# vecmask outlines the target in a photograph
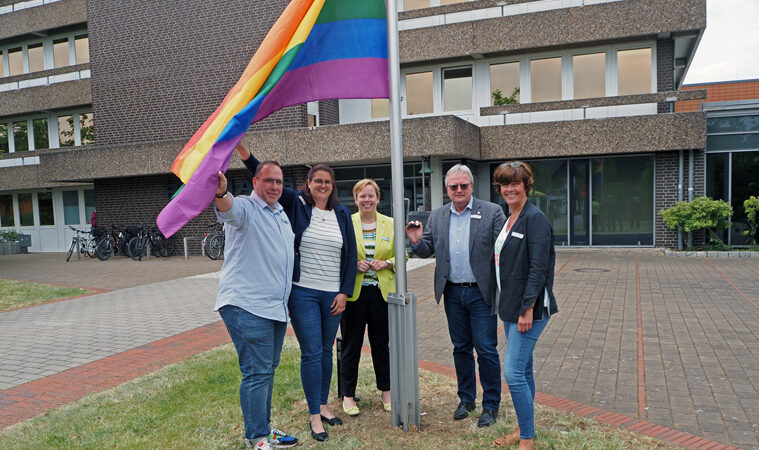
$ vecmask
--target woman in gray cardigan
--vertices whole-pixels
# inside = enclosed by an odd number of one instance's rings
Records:
[[[519,442],[519,449],[534,449],[534,407],[535,385],[533,370],[533,353],[537,340],[547,324],[550,316],[559,310],[552,290],[554,277],[555,251],[553,243],[553,231],[544,213],[526,198],[534,183],[531,168],[525,162],[515,161],[501,164],[494,173],[494,183],[509,208],[510,214],[496,241],[494,251],[498,292],[496,299],[499,316],[504,322],[507,345],[503,361],[504,377],[509,387],[519,426],[516,431],[495,441],[495,445],[513,445]]]

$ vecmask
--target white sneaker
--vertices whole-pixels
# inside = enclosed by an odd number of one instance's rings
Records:
[[[256,443],[254,445],[253,441],[249,439],[245,439],[246,444],[247,448],[251,449],[260,450],[273,450],[273,447],[268,443],[268,438],[264,437]]]

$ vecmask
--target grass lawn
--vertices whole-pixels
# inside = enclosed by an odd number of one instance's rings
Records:
[[[28,282],[0,279],[0,312],[21,307],[39,304],[61,299],[85,294],[89,292],[88,290],[79,288],[54,286],[43,284]]]
[[[69,405],[0,431],[0,449],[52,448],[244,448],[242,419],[239,407],[238,391],[240,375],[233,346],[228,344],[101,393],[95,394]],[[391,425],[390,414],[383,411],[375,388],[370,356],[362,355],[357,395],[362,398],[360,416],[348,417],[343,413],[338,399],[332,399],[330,405],[346,423],[342,427],[327,427],[331,438],[325,443],[318,443],[310,437],[306,405],[300,384],[298,347],[294,338],[287,337],[276,376],[272,414],[273,425],[300,438],[299,448],[404,448],[415,449],[494,448],[491,441],[515,428],[516,420],[509,400],[503,400],[497,424],[487,429],[476,428],[476,418],[454,421],[451,414],[457,403],[455,379],[420,370],[421,428],[405,432]],[[587,419],[538,406],[536,447],[543,448],[625,449],[652,448],[678,448]]]

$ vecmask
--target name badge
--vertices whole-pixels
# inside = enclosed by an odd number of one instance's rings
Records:
[[[382,239],[383,241],[387,241],[389,242],[392,240],[388,237],[383,237]]]
[[[511,235],[516,238],[522,239],[524,238],[524,234],[523,234],[516,232],[512,232],[512,234]]]
[[[471,215],[471,219],[481,219],[481,215],[477,214],[477,215],[472,214],[474,215]]]

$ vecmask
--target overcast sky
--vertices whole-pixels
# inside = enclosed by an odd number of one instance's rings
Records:
[[[750,79],[759,79],[759,0],[707,0],[707,26],[685,79],[685,84]]]

